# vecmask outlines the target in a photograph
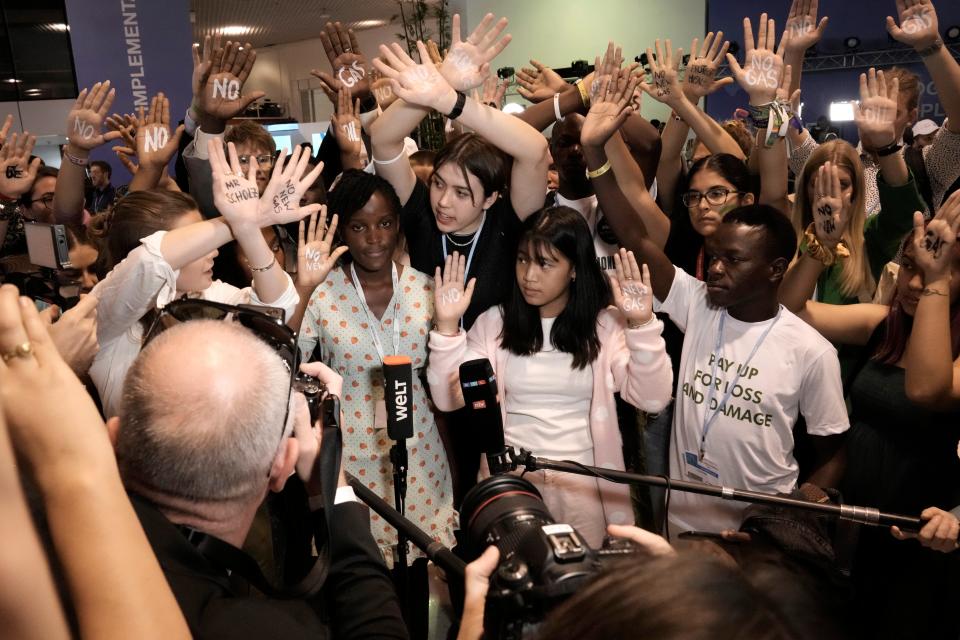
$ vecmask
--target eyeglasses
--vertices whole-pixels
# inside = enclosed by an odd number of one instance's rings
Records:
[[[254,156],[259,166],[272,166],[274,163],[274,157],[270,154],[262,154],[257,156],[245,155],[239,155],[238,159],[241,166],[249,166],[251,158]]]
[[[683,205],[689,208],[698,206],[705,197],[709,205],[716,206],[720,206],[726,203],[730,195],[739,195],[743,192],[717,187],[719,188],[713,188],[704,193],[692,190],[682,194],[681,199]]]
[[[238,322],[264,341],[276,352],[290,372],[290,384],[288,390],[285,415],[281,427],[281,440],[284,434],[289,417],[290,400],[299,364],[299,352],[295,334],[284,322],[284,311],[278,308],[247,305],[232,305],[197,299],[181,298],[170,303],[161,309],[145,335],[143,343],[143,348],[161,333],[175,325],[192,320],[221,320]]]
[[[32,204],[37,202],[41,202],[46,209],[51,209],[51,206],[54,199],[54,194],[46,194],[39,198],[28,201]]]

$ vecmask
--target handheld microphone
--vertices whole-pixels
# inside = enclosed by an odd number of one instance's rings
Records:
[[[412,366],[411,359],[407,356],[386,356],[383,362],[384,384],[384,390],[387,418],[388,435],[391,440],[398,441],[413,437],[412,392]]]
[[[467,361],[460,365],[459,371],[460,385],[466,405],[472,412],[481,434],[482,449],[486,455],[491,474],[503,473],[507,470],[505,458],[506,452],[502,417],[497,396],[498,390],[496,378],[490,361],[485,358]]]

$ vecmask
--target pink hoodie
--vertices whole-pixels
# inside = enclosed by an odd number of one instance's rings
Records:
[[[663,326],[659,319],[637,329],[628,329],[621,313],[614,307],[602,310],[598,317],[598,335],[601,347],[597,360],[593,364],[593,398],[590,410],[590,427],[594,448],[595,466],[624,471],[622,443],[617,420],[614,393],[619,392],[624,400],[646,412],[656,413],[666,408],[672,398],[672,368],[661,334]],[[434,403],[441,411],[452,411],[465,405],[459,384],[459,365],[471,359],[489,358],[497,378],[501,396],[510,383],[505,377],[507,352],[499,346],[503,322],[500,307],[494,307],[483,313],[467,334],[461,331],[457,336],[445,336],[431,330],[429,341],[429,363],[427,375]],[[633,520],[628,486],[599,480],[604,512],[608,523],[627,523]],[[506,422],[505,404],[501,402],[501,411]]]

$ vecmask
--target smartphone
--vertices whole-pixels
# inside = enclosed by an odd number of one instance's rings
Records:
[[[73,267],[70,259],[66,228],[62,225],[25,221],[24,226],[30,262],[34,265],[55,270],[68,269]]]

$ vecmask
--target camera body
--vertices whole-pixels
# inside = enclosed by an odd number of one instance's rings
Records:
[[[572,594],[610,562],[637,552],[636,546],[628,540],[607,539],[599,550],[591,548],[570,524],[556,523],[546,507],[538,490],[529,482],[517,476],[501,475],[483,480],[465,496],[461,510],[461,525],[471,550],[479,555],[486,546],[495,545],[500,551],[500,564],[491,577],[485,612],[487,630],[499,629],[496,637],[521,637],[524,625],[541,621],[548,611]]]
[[[310,415],[311,424],[315,424],[320,417],[321,413],[321,405],[326,388],[318,379],[303,372],[298,372],[295,377],[293,383],[293,391],[302,393],[306,399]]]

